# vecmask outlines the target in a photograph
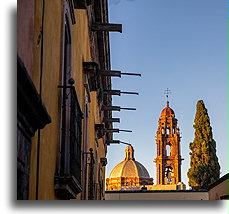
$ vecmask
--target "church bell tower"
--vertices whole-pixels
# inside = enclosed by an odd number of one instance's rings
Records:
[[[158,123],[158,127],[156,137],[156,144],[157,150],[156,152],[157,156],[154,161],[156,164],[156,181],[157,185],[163,185],[178,184],[181,180],[181,163],[182,159],[180,153],[180,131],[177,125],[177,119],[175,118],[175,114],[173,110],[169,107],[169,103],[167,100],[166,106],[162,111]]]

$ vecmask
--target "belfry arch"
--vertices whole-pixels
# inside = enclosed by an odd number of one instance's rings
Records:
[[[167,143],[166,148],[166,156],[171,156],[171,145],[168,145]]]

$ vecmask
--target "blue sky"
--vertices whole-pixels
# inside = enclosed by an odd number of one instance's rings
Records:
[[[156,179],[155,163],[152,162],[156,156],[155,136],[160,114],[165,105],[166,100],[164,92],[167,87],[173,92],[169,98],[170,106],[174,111],[182,133],[181,146],[181,155],[185,159],[182,164],[182,180],[187,186],[188,182],[187,173],[189,166],[189,144],[194,138],[193,122],[195,115],[197,100],[203,99],[209,114],[213,131],[213,136],[217,143],[217,153],[221,167],[222,176],[228,172],[227,161],[227,141],[228,137],[227,132],[227,2],[223,0],[150,0],[109,0],[109,22],[114,23],[119,23],[123,25],[123,34],[110,32],[110,44],[112,69],[133,73],[141,73],[142,77],[123,76],[121,79],[112,77],[113,89],[119,89],[125,91],[138,91],[140,96],[130,95],[113,96],[113,105],[119,105],[125,107],[136,107],[137,111],[128,111],[114,112],[112,116],[121,118],[121,123],[114,123],[114,127],[122,129],[131,129],[133,133],[124,133],[114,134],[114,139],[118,139],[132,144],[135,150],[135,158],[146,167],[152,177]],[[108,163],[105,176],[108,177],[113,167],[124,159],[125,145],[110,145],[108,149]]]

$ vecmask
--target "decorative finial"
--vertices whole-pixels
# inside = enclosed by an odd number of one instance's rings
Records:
[[[167,88],[164,93],[165,94],[166,94],[167,101],[166,103],[167,107],[169,103],[168,100],[168,95],[171,94],[171,90],[170,90]]]
[[[169,101],[166,102],[166,107],[169,107]]]

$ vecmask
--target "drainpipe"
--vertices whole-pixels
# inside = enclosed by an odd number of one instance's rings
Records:
[[[43,67],[43,49],[44,31],[44,16],[45,4],[45,0],[43,0],[42,11],[42,24],[40,34],[37,43],[37,47],[39,46],[39,42],[41,42],[41,46],[40,63],[40,82],[39,94],[41,100],[42,98],[42,85]],[[38,129],[38,133],[37,148],[37,156],[36,179],[36,190],[35,199],[38,200],[39,184],[39,173],[40,151],[40,135],[41,131],[42,130]]]
[[[88,143],[88,99],[86,95],[85,104],[85,109],[84,113],[85,111],[84,124],[84,140],[83,157],[83,171],[82,169],[83,175],[83,186],[82,199],[85,200],[86,200],[87,181],[87,159]]]

